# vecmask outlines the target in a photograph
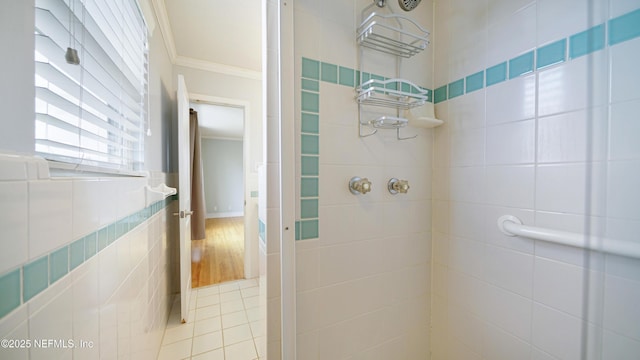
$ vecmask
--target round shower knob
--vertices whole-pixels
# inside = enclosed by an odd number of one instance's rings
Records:
[[[388,189],[391,194],[403,193],[407,193],[410,187],[408,181],[406,180],[400,180],[396,178],[393,178],[389,180],[388,185]]]
[[[352,194],[356,195],[361,194],[365,194],[370,191],[371,191],[371,182],[366,178],[354,177],[350,179],[349,185],[349,189]]]

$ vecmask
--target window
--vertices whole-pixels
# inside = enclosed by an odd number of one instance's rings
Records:
[[[148,51],[146,26],[136,0],[36,0],[35,19],[35,114],[35,152],[49,160],[126,173],[142,170],[144,157],[144,130],[145,124],[148,75]],[[73,57],[73,49],[77,50],[77,57]]]

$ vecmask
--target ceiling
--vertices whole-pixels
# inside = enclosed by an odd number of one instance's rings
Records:
[[[172,62],[177,65],[189,67],[257,80],[261,80],[262,5],[260,0],[150,0],[158,21],[158,25]],[[209,111],[199,112],[202,136],[242,138],[242,117],[239,126],[231,126],[226,130],[217,125],[207,129],[214,121],[207,118]]]

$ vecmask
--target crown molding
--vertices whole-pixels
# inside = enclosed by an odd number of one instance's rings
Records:
[[[233,76],[256,80],[262,80],[262,73],[258,71],[217,63],[207,61],[183,56],[178,55],[175,60],[174,64],[180,66],[186,67],[218,73]]]
[[[169,20],[164,2],[164,0],[152,0],[152,5],[155,11],[158,22],[159,27],[168,53],[171,61],[174,65],[177,57],[177,53],[175,45],[173,33]]]
[[[258,71],[208,61],[179,55],[177,53],[172,29],[170,23],[165,5],[164,0],[151,0],[158,22],[159,27],[172,64],[185,67],[212,72],[233,76],[255,80],[262,80],[262,73]]]

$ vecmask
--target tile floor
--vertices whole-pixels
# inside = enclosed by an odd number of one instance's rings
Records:
[[[190,307],[189,321],[185,324],[180,324],[180,301],[178,295],[173,305],[166,327],[161,348],[159,353],[158,360],[204,359],[211,360],[254,360],[265,356],[261,353],[265,347],[264,322],[260,319],[259,296],[259,287],[257,278],[230,282],[193,289]]]

